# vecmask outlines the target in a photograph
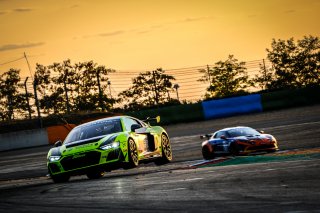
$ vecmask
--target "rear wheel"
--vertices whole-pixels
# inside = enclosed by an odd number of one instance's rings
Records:
[[[59,175],[51,175],[51,179],[52,179],[54,183],[61,183],[69,181],[70,177],[69,175],[61,174]]]
[[[170,141],[167,135],[163,134],[161,136],[161,145],[162,149],[161,150],[162,154],[161,158],[158,159],[154,162],[158,165],[160,165],[168,163],[171,161],[172,161],[172,153]]]
[[[89,179],[96,179],[100,178],[104,176],[105,172],[101,170],[93,170],[91,171],[86,174]]]
[[[214,154],[211,152],[210,151],[208,147],[206,146],[205,145],[202,149],[202,153],[203,157],[205,160],[209,160],[214,158]]]
[[[130,138],[128,141],[128,150],[129,162],[123,167],[126,169],[128,169],[132,168],[137,167],[139,163],[138,152],[136,144],[134,140]]]

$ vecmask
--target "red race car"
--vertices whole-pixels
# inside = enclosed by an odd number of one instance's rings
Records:
[[[254,152],[266,151],[267,152],[274,152],[278,150],[278,146],[277,141],[272,135],[266,134],[262,131],[258,131],[252,128],[248,127],[241,127],[234,127],[222,129],[212,134],[208,134],[204,136],[200,136],[200,138],[207,138],[207,140],[202,143],[202,154],[205,160],[211,159],[216,156],[220,155],[233,154],[231,155],[248,154]]]

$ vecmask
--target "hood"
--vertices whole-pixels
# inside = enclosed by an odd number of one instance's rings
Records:
[[[272,136],[267,134],[259,134],[261,135],[248,136],[244,136],[234,137],[233,139],[241,141],[248,141],[263,142],[270,142],[272,140]]]
[[[55,147],[49,150],[48,157],[51,156],[59,156],[68,155],[80,152],[83,152],[88,150],[95,149],[99,148],[101,144],[110,138],[116,135],[118,135],[121,133],[112,133],[114,134],[105,135],[78,141],[71,142],[67,144],[63,144],[63,145],[59,147]]]

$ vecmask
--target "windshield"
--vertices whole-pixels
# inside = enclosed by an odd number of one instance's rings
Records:
[[[80,126],[73,129],[68,135],[63,144],[67,144],[76,141],[83,140],[96,137],[110,134],[115,133],[123,131],[122,130],[120,119],[114,119],[112,120],[100,120],[95,122],[91,122],[83,126]]]
[[[260,135],[261,134],[257,131],[251,128],[234,128],[236,129],[232,129],[228,131],[228,135],[231,137],[248,136]]]

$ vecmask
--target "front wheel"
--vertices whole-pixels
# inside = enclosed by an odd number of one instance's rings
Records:
[[[210,151],[208,147],[206,146],[205,145],[202,149],[202,153],[203,157],[205,160],[209,160],[214,158],[214,154],[211,152]]]
[[[161,158],[157,159],[155,162],[155,164],[160,165],[168,163],[171,161],[172,161],[172,153],[170,141],[168,137],[164,134],[162,134],[161,137],[161,145],[162,149],[161,150],[162,154]]]

